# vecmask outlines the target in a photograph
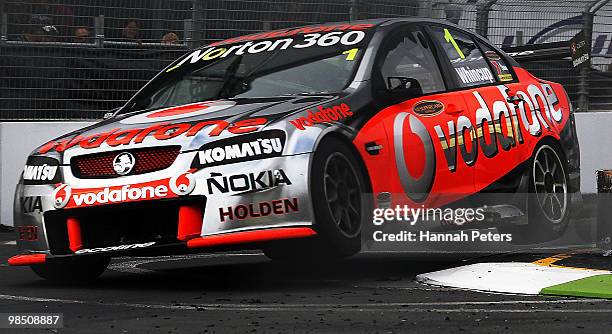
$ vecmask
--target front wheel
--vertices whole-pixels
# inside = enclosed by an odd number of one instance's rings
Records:
[[[318,235],[312,239],[280,241],[270,245],[264,249],[264,253],[270,258],[279,260],[310,259],[335,259],[347,257],[359,252],[361,245],[361,230],[371,213],[371,203],[367,195],[367,178],[354,153],[340,140],[331,137],[323,140],[314,154],[311,166],[310,179],[311,198],[314,214],[314,227]]]
[[[106,257],[97,257],[87,256],[68,259],[61,262],[57,262],[33,265],[29,267],[41,278],[59,283],[76,283],[92,281],[101,275],[106,269],[110,262],[110,258]]]

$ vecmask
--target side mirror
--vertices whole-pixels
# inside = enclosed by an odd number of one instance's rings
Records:
[[[423,95],[423,91],[421,86],[419,82],[414,78],[402,77],[387,77],[387,88],[388,92],[395,96],[400,97],[417,97]]]

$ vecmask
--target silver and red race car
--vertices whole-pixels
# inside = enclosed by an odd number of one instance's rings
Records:
[[[535,78],[505,53],[482,38],[455,25],[432,20],[412,19],[388,19],[319,25],[266,32],[220,41],[192,51],[160,72],[120,109],[102,122],[55,139],[37,148],[28,159],[15,196],[15,223],[20,254],[8,260],[10,265],[29,265],[41,277],[57,280],[83,280],[98,277],[105,269],[111,257],[129,255],[163,255],[241,247],[258,247],[273,259],[334,258],[349,256],[360,250],[362,229],[371,223],[372,210],[382,204],[442,207],[481,193],[534,194],[538,196],[518,196],[513,208],[534,218],[524,228],[529,234],[552,239],[565,230],[579,187],[579,152],[571,104],[565,90],[558,84]]]

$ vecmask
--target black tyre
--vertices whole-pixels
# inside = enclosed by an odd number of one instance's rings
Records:
[[[285,261],[296,260],[330,260],[348,257],[358,252],[361,248],[361,230],[371,214],[371,201],[367,195],[368,189],[365,173],[354,153],[341,141],[329,136],[320,143],[311,163],[310,180],[311,198],[314,212],[316,236],[308,239],[279,241],[264,248],[264,253],[272,259]]]
[[[555,144],[547,141],[538,146],[530,161],[528,205],[528,223],[526,227],[515,230],[513,239],[519,243],[534,243],[548,241],[560,237],[566,229],[570,219],[570,197],[566,162]]]
[[[93,281],[105,271],[110,262],[110,258],[102,257],[94,257],[89,256],[81,258],[73,258],[60,262],[48,263],[30,266],[33,271],[40,277],[48,280],[60,283],[76,283]]]

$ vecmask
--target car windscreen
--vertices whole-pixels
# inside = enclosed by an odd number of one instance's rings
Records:
[[[223,99],[269,97],[317,94],[331,94],[340,92],[349,84],[354,74],[372,33],[372,29],[346,30],[301,34],[291,36],[206,47],[192,52],[174,63],[141,91],[134,99],[127,112],[156,109],[204,101]]]

